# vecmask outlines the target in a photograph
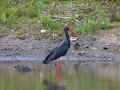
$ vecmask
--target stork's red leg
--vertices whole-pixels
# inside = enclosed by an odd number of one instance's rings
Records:
[[[61,62],[59,59],[56,66],[56,78],[59,86],[60,82],[61,72],[62,69]],[[59,71],[60,69],[60,73]]]
[[[60,75],[62,70],[61,61],[59,59],[56,66],[56,74],[58,71],[59,68],[60,70]]]

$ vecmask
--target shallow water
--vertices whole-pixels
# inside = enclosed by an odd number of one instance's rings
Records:
[[[105,61],[66,61],[62,61],[62,72],[60,73],[61,72],[56,73],[56,69],[54,65],[43,65],[40,61],[34,60],[36,61],[25,61],[21,60],[23,61],[1,61],[0,64],[0,90],[120,90],[120,66],[119,62]],[[33,69],[35,69],[35,71],[27,72],[25,72],[13,70],[14,66],[15,65],[22,65],[27,66]]]

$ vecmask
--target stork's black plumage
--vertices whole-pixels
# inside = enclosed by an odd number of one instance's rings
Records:
[[[54,48],[45,59],[45,60],[41,63],[48,64],[53,60],[55,60],[65,55],[66,55],[66,52],[67,54],[69,47],[70,49],[70,40],[69,36],[68,31],[73,32],[71,33],[78,35],[72,31],[67,25],[64,29],[64,30],[66,37],[65,41],[60,45]]]

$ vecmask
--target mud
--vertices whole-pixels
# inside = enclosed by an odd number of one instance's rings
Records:
[[[119,27],[106,31],[101,31],[99,35],[89,37],[85,36],[84,37],[82,36],[80,37],[76,40],[71,42],[71,47],[68,52],[67,55],[62,58],[62,60],[120,60],[120,31],[119,33],[120,28]],[[61,37],[53,39],[50,38],[46,39],[41,39],[37,40],[33,37],[22,39],[12,35],[9,35],[9,36],[2,38],[0,38],[0,60],[14,60],[12,61],[21,60],[43,60],[47,54],[48,54],[51,49],[60,44],[64,41],[64,37]]]
[[[11,69],[19,72],[25,73],[33,71],[35,71],[35,69],[32,69],[27,66],[21,65],[17,65],[19,64],[15,65],[13,69]]]

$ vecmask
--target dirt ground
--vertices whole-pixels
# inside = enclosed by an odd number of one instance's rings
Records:
[[[120,27],[116,27],[106,31],[101,31],[99,35],[94,36],[90,37],[89,38],[84,36],[85,37],[80,37],[76,40],[71,42],[71,47],[68,52],[67,55],[64,56],[63,60],[120,60]],[[23,39],[17,37],[12,34],[9,34],[9,36],[2,38],[0,38],[0,60],[37,60],[43,60],[47,54],[48,54],[51,49],[60,44],[64,41],[64,37],[57,38],[53,39],[49,38],[50,39],[41,39],[37,40],[33,37]]]

